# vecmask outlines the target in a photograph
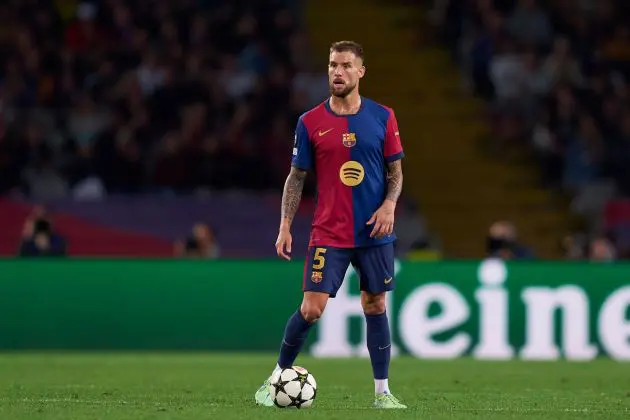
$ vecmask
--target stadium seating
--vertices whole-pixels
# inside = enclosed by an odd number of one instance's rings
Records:
[[[161,0],[150,10],[144,2],[39,2],[35,12],[18,1],[1,6],[3,22],[12,22],[2,30],[0,42],[7,54],[7,64],[0,75],[3,105],[0,110],[0,194],[10,197],[0,201],[0,255],[15,255],[25,220],[36,203],[47,203],[55,229],[69,241],[69,255],[173,256],[173,241],[186,236],[195,222],[219,224],[219,239],[224,257],[265,257],[273,254],[280,191],[288,168],[295,121],[299,114],[325,97],[327,90],[326,76],[314,76],[303,57],[309,53],[301,25],[302,1],[259,1],[254,0],[195,2]],[[307,236],[303,217],[298,217],[296,252],[302,253]],[[194,197],[200,191],[218,190],[207,200]],[[245,191],[233,199],[233,190]],[[313,209],[307,199],[305,210]]]
[[[304,2],[296,0],[224,0],[202,1],[159,0],[149,7],[147,2],[50,2],[10,3],[0,8],[4,22],[13,22],[0,33],[0,44],[8,51],[7,64],[0,75],[4,94],[0,118],[0,197],[0,214],[7,225],[0,233],[0,255],[15,254],[25,221],[35,204],[46,203],[56,231],[69,240],[69,255],[96,255],[159,256],[172,255],[173,240],[186,236],[195,222],[208,222],[217,228],[223,257],[272,257],[278,219],[279,195],[288,170],[295,123],[299,115],[329,95],[324,59],[331,37],[317,47],[322,61],[314,58],[304,20]],[[297,216],[294,253],[303,255],[312,204],[313,178],[308,178],[302,215]],[[426,242],[421,220],[404,204],[400,205],[402,230],[408,220],[415,228],[405,230],[405,249]],[[317,3],[309,9],[322,9]]]
[[[595,237],[605,233],[614,233],[621,238],[626,230],[605,231],[612,226],[600,218],[617,204],[606,205],[607,200],[615,199],[617,193],[627,196],[630,192],[628,185],[630,161],[630,115],[627,111],[630,52],[630,38],[626,29],[630,9],[625,1],[585,2],[548,2],[522,0],[516,1],[435,1],[433,13],[443,39],[460,66],[463,82],[479,97],[488,101],[489,118],[493,145],[500,151],[498,157],[506,162],[515,156],[532,156],[529,160],[538,171],[541,186],[574,199],[570,209],[584,218],[586,233]]]
[[[531,171],[509,165],[496,164],[479,153],[477,139],[488,130],[482,118],[478,101],[458,93],[459,74],[441,45],[433,45],[419,25],[426,29],[427,24],[423,17],[423,10],[414,2],[349,2],[346,7],[338,8],[338,18],[347,23],[337,28],[324,25],[329,18],[326,9],[336,6],[330,1],[316,2],[311,12],[309,22],[313,30],[314,45],[319,49],[324,49],[330,37],[356,37],[361,39],[366,49],[368,70],[361,91],[395,108],[407,156],[404,165],[406,177],[405,191],[420,203],[421,210],[427,218],[430,231],[438,233],[444,254],[450,257],[478,258],[485,254],[484,237],[490,224],[496,219],[511,218],[521,227],[523,239],[527,241],[543,236],[541,253],[548,255],[556,250],[553,238],[564,230],[552,228],[562,225],[565,215],[546,210],[547,197],[544,192],[527,184],[533,178]],[[362,19],[353,19],[353,11],[361,8]],[[364,20],[372,21],[372,30],[364,31]],[[530,217],[533,211],[539,211],[542,217],[534,219]],[[515,182],[521,189],[514,189]]]
[[[150,190],[192,191],[199,187],[260,189],[279,188],[288,165],[295,117],[311,104],[293,84],[294,75],[309,76],[299,60],[300,50],[286,40],[300,41],[300,18],[295,15],[301,2],[277,1],[261,2],[253,0],[196,2],[160,0],[152,10],[147,2],[38,2],[36,13],[28,9],[31,3],[12,2],[2,6],[3,20],[12,24],[3,28],[1,43],[7,59],[3,74],[2,140],[0,144],[0,193],[20,191],[35,199],[53,199],[84,190],[86,180],[98,194],[115,192],[132,193]]]

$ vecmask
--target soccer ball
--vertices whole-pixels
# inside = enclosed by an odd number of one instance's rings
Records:
[[[298,366],[279,370],[272,375],[271,382],[271,396],[276,406],[282,408],[306,408],[311,407],[316,396],[317,386],[314,376],[305,369]]]

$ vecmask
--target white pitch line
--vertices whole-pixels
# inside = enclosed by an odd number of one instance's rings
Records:
[[[556,412],[579,413],[630,413],[630,409],[602,409],[580,408],[558,408],[554,409],[538,408],[502,408],[499,407],[495,408],[450,408],[449,411],[456,412],[473,412],[477,411],[484,412],[503,412],[522,413],[545,412]]]
[[[19,399],[5,398],[0,398],[0,401],[5,402],[39,403],[45,404],[52,403],[72,403],[77,404],[100,405],[125,405],[130,404],[126,401],[122,400],[107,401],[103,400],[89,400],[70,398],[23,398]]]
[[[509,408],[495,407],[473,408],[460,408],[452,407],[446,409],[451,412],[474,412],[519,413],[525,414],[530,413],[544,412],[553,413],[630,413],[630,408],[608,409],[578,408]],[[123,400],[105,401],[107,400],[89,400],[69,398],[28,398],[14,399],[5,397],[0,399],[1,402],[43,403],[42,404],[66,403],[108,406],[119,406],[133,404],[139,405],[138,402],[133,403]],[[164,403],[154,402],[147,402],[142,405],[152,405],[159,406]],[[417,407],[416,411],[426,411],[421,407]],[[211,405],[216,406],[219,404],[212,404]]]

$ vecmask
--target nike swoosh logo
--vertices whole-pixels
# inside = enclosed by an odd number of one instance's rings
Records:
[[[386,278],[384,281],[385,284],[387,284],[391,283],[392,279],[392,277],[388,277],[390,278]]]
[[[290,347],[294,347],[296,346],[291,344],[287,343],[283,338],[282,343]]]
[[[331,128],[325,131],[321,131],[321,129],[318,134],[319,134],[320,137],[323,136],[334,129],[335,128]]]
[[[388,345],[384,347],[380,347],[379,345],[378,349],[380,350],[384,350],[390,347],[391,345],[392,344],[388,344]]]

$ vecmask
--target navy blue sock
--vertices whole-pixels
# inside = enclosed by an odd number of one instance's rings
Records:
[[[305,320],[299,309],[289,319],[286,326],[278,360],[278,365],[282,368],[288,368],[292,366],[298,355],[312,325]]]
[[[367,326],[367,345],[373,370],[374,379],[387,379],[390,359],[391,349],[390,333],[387,314],[385,312],[378,315],[365,315]]]

